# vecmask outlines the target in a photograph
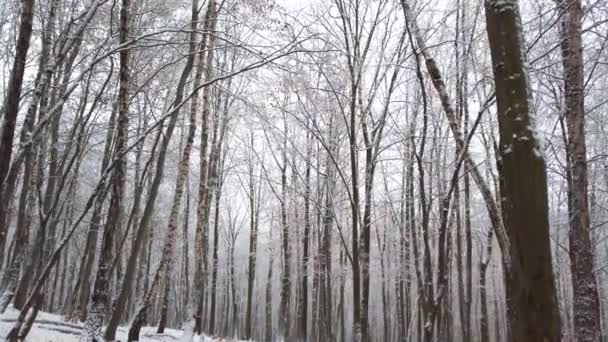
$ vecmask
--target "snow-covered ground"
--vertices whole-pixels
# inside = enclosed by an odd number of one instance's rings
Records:
[[[36,342],[78,342],[79,337],[82,327],[82,323],[75,323],[65,322],[62,316],[41,312],[37,316],[34,326],[28,335],[27,341]],[[140,334],[141,342],[159,342],[167,341],[178,342],[183,341],[183,331],[172,329],[165,329],[165,334],[156,334],[156,327],[144,327]],[[4,314],[0,315],[0,340],[3,340],[12,326],[19,311],[9,308]],[[206,338],[195,337],[193,342],[224,342],[235,341],[230,339],[205,337]],[[128,327],[119,327],[117,334],[117,341],[126,341]]]

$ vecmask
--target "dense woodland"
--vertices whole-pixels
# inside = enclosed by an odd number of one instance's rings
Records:
[[[258,341],[464,341],[608,341],[608,2],[599,0],[312,0],[0,0],[0,312],[19,310],[6,341],[25,341],[39,312],[57,313],[70,322],[85,322],[80,341],[115,341],[118,326],[128,326],[128,341],[138,341],[142,326],[183,329],[183,342],[202,334]]]

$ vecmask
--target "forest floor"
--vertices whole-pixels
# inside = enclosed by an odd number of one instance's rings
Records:
[[[33,327],[27,337],[27,341],[36,342],[78,342],[79,337],[82,329],[82,323],[73,323],[64,321],[63,316],[40,312],[38,315]],[[141,333],[141,342],[180,342],[184,331],[172,329],[165,329],[165,333],[161,334],[156,334],[156,327],[143,327]],[[18,314],[17,310],[9,308],[4,314],[0,315],[0,341],[4,338],[13,325]],[[230,339],[206,337],[195,337],[194,342],[230,342],[235,341]],[[117,334],[117,341],[126,341],[128,327],[119,327]]]

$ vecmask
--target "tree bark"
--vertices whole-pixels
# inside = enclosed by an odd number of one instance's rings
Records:
[[[266,299],[265,308],[265,341],[269,342],[273,342],[274,333],[272,327],[272,290],[273,268],[273,261],[274,259],[272,246],[270,246],[269,251],[268,259],[269,259],[266,283],[265,294],[265,301]],[[272,244],[272,224],[270,228],[269,237],[270,245]]]
[[[139,251],[142,245],[152,217],[159,188],[163,177],[167,150],[179,117],[179,109],[173,109],[167,128],[163,136],[156,163],[155,173],[150,188],[147,201],[143,212],[141,221],[135,234],[135,238],[128,259],[124,278],[117,297],[113,304],[112,313],[105,332],[106,339],[112,340],[115,338],[116,330],[126,307],[127,298],[131,289],[135,274],[135,268]],[[182,102],[187,81],[193,68],[196,55],[196,35],[195,31],[198,24],[198,0],[193,0],[192,8],[191,27],[193,31],[190,35],[189,55],[179,80],[172,106],[176,106]],[[187,143],[182,158],[189,158],[188,144]],[[181,185],[179,203],[185,179],[181,179]],[[196,104],[197,97],[195,95],[191,101]],[[179,177],[183,177],[181,176],[182,169],[178,170]],[[192,108],[191,109],[191,116],[196,114],[192,112],[196,109]]]
[[[212,271],[210,295],[211,296],[209,329],[209,333],[213,335],[215,331],[216,307],[217,294],[216,293],[218,277],[218,268],[219,230],[219,210],[221,194],[221,189],[220,182],[219,182],[214,194],[215,200],[214,215],[213,232]],[[214,171],[212,173],[218,174],[220,173],[219,168],[222,163],[218,161],[212,161]],[[219,154],[219,151],[212,151],[213,155]],[[219,147],[220,146],[215,146],[212,150]],[[215,175],[218,179],[219,175]]]
[[[528,80],[518,0],[485,0],[487,32],[491,53],[496,90],[497,110],[500,138],[499,154],[500,158],[499,169],[503,217],[510,245],[511,269],[506,271],[507,298],[510,326],[510,341],[560,341],[560,323],[551,257],[548,214],[548,201],[546,168],[536,130]]]
[[[207,252],[208,244],[207,221],[208,201],[207,201],[209,190],[208,184],[209,170],[207,155],[209,135],[209,120],[211,108],[210,93],[210,87],[205,87],[202,91],[201,139],[199,155],[200,155],[199,180],[198,190],[197,219],[194,248],[195,251],[194,278],[191,308],[193,312],[194,324],[194,332],[200,334],[203,332],[203,308],[205,289],[205,280],[207,273]],[[211,67],[211,62],[213,55],[213,48],[214,36],[210,34],[204,34],[201,43],[201,51],[207,51],[201,58],[204,62],[204,73],[205,80],[209,80],[212,74]],[[217,12],[215,0],[209,1],[204,23],[204,32],[211,32],[215,27]]]
[[[0,185],[3,185],[9,169],[13,146],[13,141],[20,100],[26,59],[30,44],[30,40],[32,32],[32,27],[35,0],[23,0],[22,5],[19,28],[19,33],[17,39],[15,57],[13,64],[12,71],[9,78],[5,100],[2,111],[3,113],[3,119],[2,133],[0,143]],[[2,231],[0,234],[1,241],[0,246],[5,247],[3,242],[6,237],[6,231]]]
[[[120,51],[119,91],[117,101],[118,108],[116,137],[113,155],[117,160],[111,178],[111,195],[107,221],[102,238],[102,243],[95,282],[91,299],[91,308],[81,338],[86,341],[97,341],[102,339],[102,329],[106,307],[109,302],[109,282],[112,250],[114,243],[114,233],[119,230],[123,214],[123,200],[126,184],[126,151],[128,139],[129,119],[129,94],[130,72],[129,68],[130,48],[125,48]],[[119,34],[121,43],[127,43],[129,30],[129,20],[130,0],[122,0],[120,12],[120,30]]]
[[[562,0],[559,7],[562,12],[561,27],[561,46],[564,77],[565,109],[564,115],[567,123],[567,145],[570,170],[570,178],[568,195],[571,206],[569,213],[569,250],[571,265],[575,336],[578,341],[598,341],[602,335],[598,289],[593,266],[593,252],[588,199],[588,178],[585,131],[584,85],[584,64],[583,57],[582,24],[583,12],[581,0]]]
[[[255,185],[253,156],[250,156],[248,165],[249,177],[249,190],[250,220],[250,231],[249,246],[248,269],[247,296],[245,330],[244,339],[252,339],[252,316],[253,294],[255,278],[257,251],[257,233],[260,198],[256,194]],[[251,147],[253,148],[254,144],[253,133],[251,136]]]
[[[311,225],[310,220],[310,211],[311,181],[311,164],[312,142],[310,136],[307,136],[306,159],[306,163],[304,191],[304,230],[302,238],[302,249],[303,251],[301,264],[302,270],[299,305],[299,318],[297,341],[307,341],[308,298],[308,282],[309,238]]]
[[[489,230],[487,234],[486,247],[486,254],[480,263],[479,267],[480,269],[480,278],[479,282],[480,288],[480,295],[481,315],[480,320],[481,342],[487,342],[491,341],[490,336],[489,324],[488,305],[489,301],[487,287],[487,271],[492,257],[493,231]]]
[[[289,332],[289,318],[291,287],[291,261],[290,238],[289,227],[287,215],[287,176],[286,171],[288,162],[287,157],[287,125],[285,121],[285,130],[282,148],[282,165],[280,165],[281,178],[280,203],[280,215],[282,232],[281,237],[282,242],[283,266],[283,271],[281,279],[281,298],[279,306],[278,319],[278,329],[277,334],[279,339],[286,339]]]

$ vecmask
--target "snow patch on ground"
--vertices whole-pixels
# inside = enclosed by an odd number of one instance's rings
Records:
[[[27,341],[34,342],[78,342],[83,325],[81,322],[77,323],[65,322],[63,316],[51,314],[44,312],[39,312],[34,325],[27,338]],[[183,330],[165,329],[165,333],[161,334],[156,334],[156,327],[143,327],[140,336],[140,342],[179,342],[183,341],[188,342],[235,342],[231,339],[194,336],[194,340],[190,340],[191,333],[184,335]],[[3,340],[13,325],[19,312],[12,307],[7,309],[5,313],[0,316],[0,340]],[[119,327],[117,334],[117,341],[127,341],[128,327]]]

